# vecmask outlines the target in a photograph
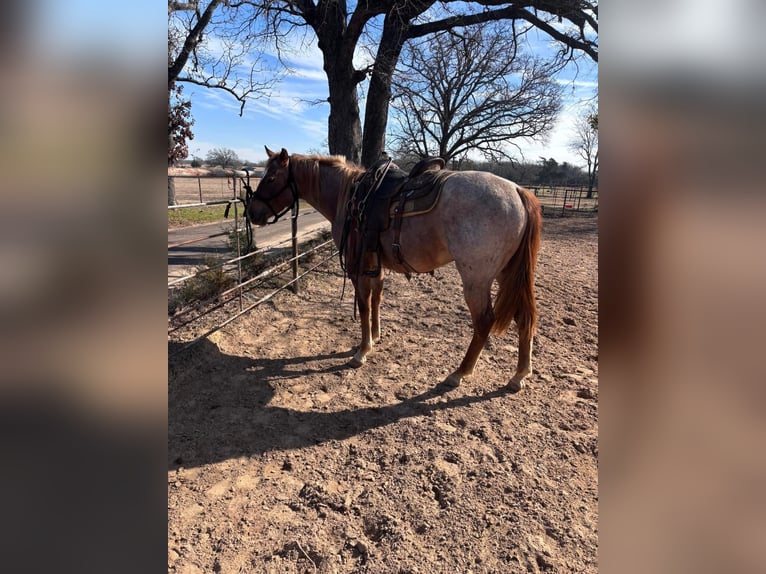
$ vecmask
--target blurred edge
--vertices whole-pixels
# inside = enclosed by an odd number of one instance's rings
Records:
[[[600,105],[601,146],[600,325],[600,568],[607,572],[753,572],[766,570],[762,542],[766,537],[766,461],[762,453],[766,430],[766,369],[761,358],[766,320],[763,297],[766,292],[764,144],[766,69],[762,64],[765,37],[759,29],[764,3],[729,2],[724,10],[711,2],[632,3],[623,1],[610,3],[602,13]]]
[[[6,2],[0,24],[0,176],[2,195],[0,214],[0,454],[1,553],[6,571],[146,572],[166,567],[165,481],[166,413],[165,263],[161,248],[165,210],[164,116],[167,104],[164,45],[166,16],[161,3]]]
[[[622,572],[755,572],[766,566],[760,545],[766,534],[764,438],[763,296],[766,292],[763,154],[764,112],[763,3],[732,1],[722,10],[711,2],[630,3],[613,1],[602,12],[600,122],[602,128],[601,309],[601,569]],[[136,46],[158,46],[147,59],[119,50],[49,43],[39,27],[52,3],[9,2],[1,30],[0,138],[3,208],[0,212],[0,290],[3,429],[3,553],[10,567],[23,564],[27,570],[86,571],[146,571],[148,564],[164,568],[165,372],[166,367],[164,262],[158,249],[164,216],[164,37],[136,37]],[[166,21],[161,4],[142,12],[147,21]],[[57,543],[36,551],[45,533]],[[104,25],[119,26],[117,10]],[[126,547],[145,549],[146,557],[126,551]]]

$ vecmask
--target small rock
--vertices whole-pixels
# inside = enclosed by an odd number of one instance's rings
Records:
[[[595,398],[595,396],[592,391],[588,388],[587,387],[583,387],[577,391],[577,397],[585,399],[589,399],[591,400]]]

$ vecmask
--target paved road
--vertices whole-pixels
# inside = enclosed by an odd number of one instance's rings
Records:
[[[228,235],[233,228],[233,219],[222,222],[172,229],[168,229],[168,246],[196,239],[201,239],[192,243],[168,248],[168,281],[189,274],[196,266],[205,264],[208,257],[232,256],[227,246]],[[290,218],[286,217],[273,225],[253,229],[255,243],[260,249],[289,238],[291,234]],[[329,224],[320,213],[300,214],[298,221],[298,235],[324,228],[329,228]],[[217,237],[202,239],[220,233]]]

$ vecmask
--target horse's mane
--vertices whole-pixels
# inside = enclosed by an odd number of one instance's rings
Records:
[[[321,166],[326,166],[338,169],[342,172],[342,176],[352,178],[365,171],[361,166],[349,161],[343,155],[332,155],[328,156],[318,155],[311,155],[293,154],[294,159],[316,162]]]
[[[353,188],[354,184],[365,171],[363,167],[347,160],[344,156],[338,155],[327,156],[319,155],[311,155],[293,154],[293,158],[304,165],[314,165],[318,168],[323,166],[331,168],[336,174],[340,182],[342,182],[339,192],[339,204],[345,204],[346,201]]]

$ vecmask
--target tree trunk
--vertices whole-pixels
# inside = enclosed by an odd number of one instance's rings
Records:
[[[168,206],[176,205],[177,203],[176,199],[175,186],[174,178],[168,175]],[[168,167],[172,167],[171,156],[172,151],[175,145],[174,138],[172,131],[169,128],[168,137]]]
[[[388,117],[388,106],[391,96],[389,78],[387,88],[385,79],[375,80],[376,74],[374,73],[370,84],[366,106],[364,132],[361,161],[363,166],[369,168],[381,157],[385,147],[385,133]],[[382,85],[373,86],[374,82]]]
[[[586,198],[591,199],[593,195],[593,190],[595,183],[596,175],[598,167],[598,157],[596,153],[596,157],[594,161],[588,161],[588,175],[589,187],[588,192]]]
[[[323,65],[328,81],[330,112],[328,119],[328,146],[330,154],[345,156],[349,161],[360,163],[362,137],[357,88],[357,84],[366,76],[354,68],[353,61],[356,39],[349,36],[346,23],[346,3],[327,1],[317,3],[317,11],[305,15],[306,20],[313,28],[317,36],[317,45],[323,55]]]
[[[392,94],[391,90],[392,76],[402,49],[405,29],[409,24],[396,17],[388,15],[385,19],[384,27],[380,42],[367,96],[362,152],[362,164],[366,167],[370,167],[380,159],[385,147],[385,134],[388,118],[388,110]]]
[[[328,147],[331,155],[342,155],[354,163],[360,163],[362,138],[361,133],[361,126],[356,83],[353,79],[353,68],[350,73],[328,75],[330,110],[328,121]]]
[[[174,177],[168,176],[168,206],[178,205],[177,204],[175,189]]]

